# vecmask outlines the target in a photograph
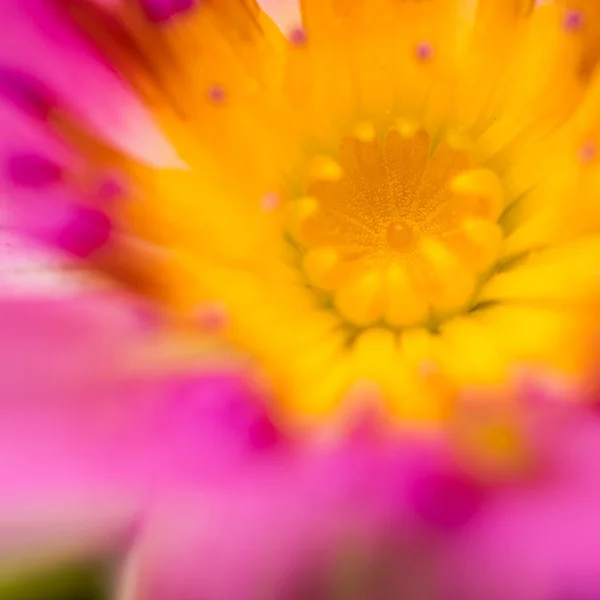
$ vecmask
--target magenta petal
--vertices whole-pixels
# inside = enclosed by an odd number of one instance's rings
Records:
[[[192,9],[195,5],[199,3],[199,0],[142,0],[142,5],[149,20],[158,23],[166,21],[176,14],[188,10]]]
[[[60,166],[52,160],[34,152],[23,152],[14,154],[8,157],[6,168],[7,175],[12,182],[23,187],[36,188],[48,186],[60,181],[62,174],[62,170]]]
[[[66,299],[0,298],[0,533],[0,565],[21,567],[44,560],[59,560],[120,542],[139,514],[140,502],[134,444],[130,443],[126,420],[119,419],[118,409],[125,406],[130,399],[130,386],[122,385],[125,375],[121,367],[123,357],[144,340],[144,330],[123,297],[87,294]]]
[[[6,403],[26,404],[35,403],[50,406],[55,402],[76,401],[83,392],[91,397],[90,381],[106,383],[110,377],[115,377],[121,360],[115,353],[116,348],[127,352],[130,345],[140,341],[147,328],[140,320],[136,311],[137,306],[129,307],[123,298],[96,293],[54,298],[37,298],[0,297],[0,408]]]
[[[412,537],[412,518],[396,492],[406,480],[408,461],[396,460],[417,450],[401,442],[399,447],[318,445],[285,455],[267,465],[250,464],[249,472],[201,491],[185,493],[175,487],[154,505],[139,539],[137,560],[130,565],[128,581],[135,591],[130,598],[151,600],[204,598],[211,600],[230,598],[333,598],[340,588],[335,585],[348,556],[357,560],[356,567],[367,576],[370,568],[387,593],[355,594],[356,598],[412,598],[394,585],[397,580],[377,569],[387,558],[393,574],[404,583],[402,557],[391,553],[406,548]],[[410,546],[410,567],[427,559],[424,546]],[[264,594],[248,594],[248,590],[270,590]]]
[[[223,431],[231,431],[232,440],[239,440],[251,450],[268,449],[280,441],[279,433],[272,422],[260,397],[244,377],[227,374],[215,374],[198,378],[193,384],[182,396],[187,397],[188,407],[199,411],[203,419],[211,421]]]
[[[143,106],[133,91],[116,73],[114,68],[90,41],[74,26],[65,9],[65,2],[42,0],[2,1],[2,41],[0,48],[0,70],[0,91],[10,102],[0,102],[0,109],[12,104],[45,118],[49,109],[56,103],[80,123],[122,150],[133,154],[142,160],[154,164],[181,164],[181,161],[157,127],[147,108]],[[71,5],[86,4],[78,0]],[[42,87],[37,85],[38,80],[45,82]]]
[[[260,456],[269,453],[285,440],[270,418],[263,399],[249,384],[243,374],[227,373],[206,373],[195,376],[178,377],[167,387],[165,395],[169,399],[158,413],[155,429],[157,436],[156,448],[161,450],[153,462],[162,466],[167,477],[189,480],[203,480],[227,477]]]
[[[69,223],[59,233],[56,240],[57,246],[62,250],[81,258],[85,258],[104,245],[109,239],[112,232],[112,222],[107,215],[98,209],[87,207],[76,207],[73,212]]]
[[[410,487],[410,495],[416,515],[428,524],[442,530],[451,530],[465,524],[477,514],[482,506],[484,498],[484,490],[481,484],[457,470],[443,469],[436,465],[429,468],[425,466],[416,473]]]
[[[0,96],[8,100],[18,108],[24,111],[29,115],[41,119],[45,119],[56,104],[56,100],[48,89],[38,80],[33,76],[23,71],[4,66],[0,66]]]

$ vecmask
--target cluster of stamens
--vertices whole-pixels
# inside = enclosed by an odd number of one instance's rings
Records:
[[[379,136],[368,124],[359,126],[353,134],[342,138],[337,156],[314,158],[309,171],[306,195],[291,204],[289,230],[302,255],[302,268],[308,283],[326,293],[332,304],[347,321],[360,327],[380,323],[395,327],[418,325],[468,307],[472,301],[480,278],[495,262],[502,238],[498,219],[504,207],[504,197],[498,177],[488,169],[477,167],[468,151],[453,146],[445,139],[433,144],[427,131],[406,124],[398,125]]]

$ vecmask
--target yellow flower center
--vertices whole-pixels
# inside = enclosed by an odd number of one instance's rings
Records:
[[[292,232],[302,256],[302,267],[310,283],[328,294],[337,310],[354,325],[363,326],[379,322],[394,328],[438,321],[448,312],[469,308],[473,303],[479,274],[490,267],[498,252],[501,233],[496,221],[503,206],[503,195],[499,181],[491,170],[470,168],[474,162],[467,151],[453,147],[444,139],[433,145],[427,132],[400,125],[390,129],[380,138],[374,134],[365,137],[364,132],[342,138],[337,159],[316,158],[309,175],[308,196],[292,203],[291,211],[297,213]]]
[[[105,151],[97,160],[129,170],[137,200],[114,209],[121,236],[94,259],[97,266],[158,300],[183,322],[189,335],[203,337],[251,357],[273,385],[277,399],[290,415],[312,418],[339,414],[359,396],[377,397],[400,422],[433,424],[445,421],[465,387],[490,386],[503,390],[522,369],[552,370],[575,381],[582,376],[597,339],[597,307],[600,296],[600,168],[596,150],[600,145],[600,5],[594,0],[569,0],[541,3],[524,0],[302,0],[303,26],[281,33],[252,0],[206,0],[162,25],[151,24],[129,3],[123,8],[121,40],[107,34],[100,42],[151,109],[182,160],[168,168],[146,167]]]

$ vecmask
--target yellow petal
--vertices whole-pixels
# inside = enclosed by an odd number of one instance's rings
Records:
[[[376,321],[381,316],[381,310],[377,301],[381,286],[381,274],[376,270],[371,270],[359,274],[346,283],[341,286],[335,294],[334,301],[336,306],[343,316],[358,325],[366,325]]]
[[[394,326],[403,326],[417,323],[426,319],[428,312],[428,305],[424,297],[416,292],[414,285],[403,265],[392,263],[388,268],[385,276],[384,299],[384,316],[387,322]]]

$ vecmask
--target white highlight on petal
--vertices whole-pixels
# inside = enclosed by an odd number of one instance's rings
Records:
[[[284,34],[288,35],[291,32],[302,28],[302,22],[298,0],[258,0],[259,5],[274,21]]]
[[[190,170],[190,166],[179,156],[176,150],[162,132],[146,110],[137,100],[133,99],[122,104],[121,111],[117,112],[112,109],[112,114],[101,114],[106,111],[94,110],[89,118],[93,126],[98,128],[100,135],[124,152],[151,166],[159,168],[168,168],[180,170]]]

